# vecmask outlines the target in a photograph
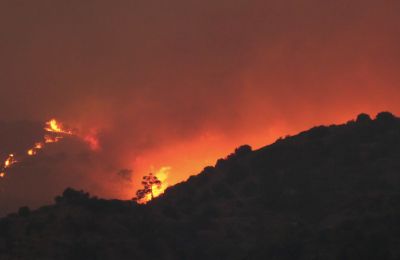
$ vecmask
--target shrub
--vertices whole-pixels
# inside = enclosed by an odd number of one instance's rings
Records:
[[[392,113],[388,112],[381,112],[377,114],[376,118],[378,121],[387,123],[388,122],[393,122],[396,118]]]
[[[29,216],[31,211],[30,211],[29,207],[24,206],[26,207],[21,207],[18,211],[18,215],[22,217],[26,217]]]
[[[252,147],[248,145],[243,145],[235,149],[235,155],[240,156],[244,156],[252,152]]]
[[[368,114],[362,113],[358,115],[356,121],[358,123],[367,123],[372,121],[371,117]]]
[[[89,193],[82,191],[78,191],[71,188],[67,188],[63,193],[62,196],[57,196],[55,199],[56,203],[61,203],[63,202],[68,203],[77,203],[86,202],[88,201],[90,197]]]

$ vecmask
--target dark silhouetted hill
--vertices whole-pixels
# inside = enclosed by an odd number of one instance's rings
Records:
[[[67,189],[62,196],[56,198],[56,204],[32,211],[25,207],[0,221],[0,259],[319,259],[323,260],[338,259],[400,259],[400,119],[385,111],[372,120],[365,113],[344,125],[316,127],[292,137],[280,139],[273,144],[255,151],[248,146],[242,146],[225,159],[218,160],[214,167],[206,167],[199,175],[190,177],[187,181],[169,188],[165,194],[146,205],[138,205],[132,201],[104,200],[90,197],[88,193]]]

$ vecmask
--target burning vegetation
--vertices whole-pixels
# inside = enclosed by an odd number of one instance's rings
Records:
[[[164,192],[168,186],[168,184],[166,180],[171,169],[171,167],[162,167],[158,172],[157,170],[156,174],[150,173],[147,176],[143,176],[141,184],[143,185],[143,189],[141,189],[137,190],[136,195],[137,196],[133,199],[137,202],[141,203],[145,203],[164,193]]]
[[[343,125],[319,126],[294,136],[279,139],[273,144],[253,151],[250,146],[241,146],[233,153],[184,182],[173,186],[160,198],[145,205],[138,205],[132,201],[108,200],[92,197],[87,192],[69,189],[55,199],[56,204],[31,211],[26,206],[0,220],[0,259],[32,259],[33,255],[40,259],[250,259],[281,259],[285,260],[328,259],[400,259],[399,240],[400,195],[399,190],[400,119],[386,113],[380,113],[375,121],[365,114]],[[143,199],[149,195],[154,197],[160,186],[159,170],[142,178],[144,188],[139,192]]]
[[[25,160],[26,158],[36,156],[40,150],[44,149],[47,145],[52,143],[56,143],[67,136],[79,136],[73,130],[66,127],[61,123],[55,119],[52,119],[45,123],[44,131],[46,132],[41,141],[35,142],[33,146],[27,150],[25,154],[18,155],[14,153],[10,153],[4,161],[1,167],[0,174],[0,178],[3,178],[7,176],[7,170],[12,167],[17,163]]]
[[[40,154],[42,150],[53,144],[57,143],[66,138],[76,138],[86,143],[92,151],[98,151],[100,147],[97,130],[91,129],[87,129],[83,130],[78,128],[72,128],[65,125],[56,119],[52,119],[44,123],[42,137],[34,142],[30,146],[26,146],[26,149],[17,150],[12,151],[12,153],[7,153],[5,158],[0,164],[0,179],[4,179],[11,173],[10,169],[21,163],[22,163],[30,158],[34,158]],[[153,173],[143,177],[141,181],[143,188],[137,190],[135,199],[139,203],[145,203],[162,194],[168,186],[167,179],[170,173],[171,167],[165,166],[156,170],[152,170]]]

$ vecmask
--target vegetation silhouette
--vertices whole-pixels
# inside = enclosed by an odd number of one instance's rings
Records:
[[[292,260],[321,259],[325,260],[342,259],[400,259],[400,163],[400,119],[388,112],[382,112],[374,120],[364,113],[343,125],[318,126],[294,136],[278,139],[275,143],[254,151],[248,146],[243,146],[214,165],[206,167],[200,174],[190,177],[187,181],[168,188],[164,194],[142,205],[132,201],[106,200],[93,197],[83,191],[68,189],[56,199],[56,204],[35,210],[21,208],[17,214],[11,214],[0,220],[0,259],[239,259],[275,259]],[[149,175],[145,182],[142,194],[151,195],[150,185],[154,185],[155,179]]]
[[[143,189],[141,189],[137,190],[136,195],[136,197],[132,200],[139,202],[143,201],[149,194],[152,201],[154,197],[153,189],[156,188],[160,189],[162,184],[162,183],[153,173],[149,173],[149,175],[145,176],[143,176],[141,184],[143,185]]]

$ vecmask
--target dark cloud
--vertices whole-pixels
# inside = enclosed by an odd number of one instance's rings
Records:
[[[131,167],[144,156],[158,158],[163,150],[176,150],[176,145],[184,144],[191,148],[190,143],[195,141],[210,146],[215,144],[204,140],[203,136],[216,135],[230,145],[211,147],[224,153],[227,147],[237,146],[244,142],[259,145],[271,140],[264,136],[291,133],[316,124],[344,121],[362,111],[373,113],[387,109],[399,114],[399,97],[400,25],[398,21],[399,2],[394,0],[372,1],[267,0],[171,1],[49,1],[0,1],[0,119],[7,121],[31,120],[40,122],[54,116],[80,128],[99,130],[102,148],[98,153],[87,152],[84,160],[65,159],[71,165],[80,164],[59,177],[60,187],[63,182],[85,186],[104,181],[108,173]],[[5,143],[20,137],[31,139],[31,130],[24,133],[15,131],[5,133]],[[114,191],[107,191],[103,184],[93,184],[100,193],[118,196]],[[189,152],[181,149],[176,156],[188,161]],[[13,145],[8,144],[0,148],[2,153]],[[200,149],[196,156],[204,156],[205,152]],[[70,171],[82,172],[79,178]],[[71,174],[74,181],[66,182]],[[74,147],[71,151],[81,150]]]
[[[119,171],[118,170],[117,175],[124,180],[131,182],[132,181],[132,177],[133,171],[130,169],[123,169]]]

